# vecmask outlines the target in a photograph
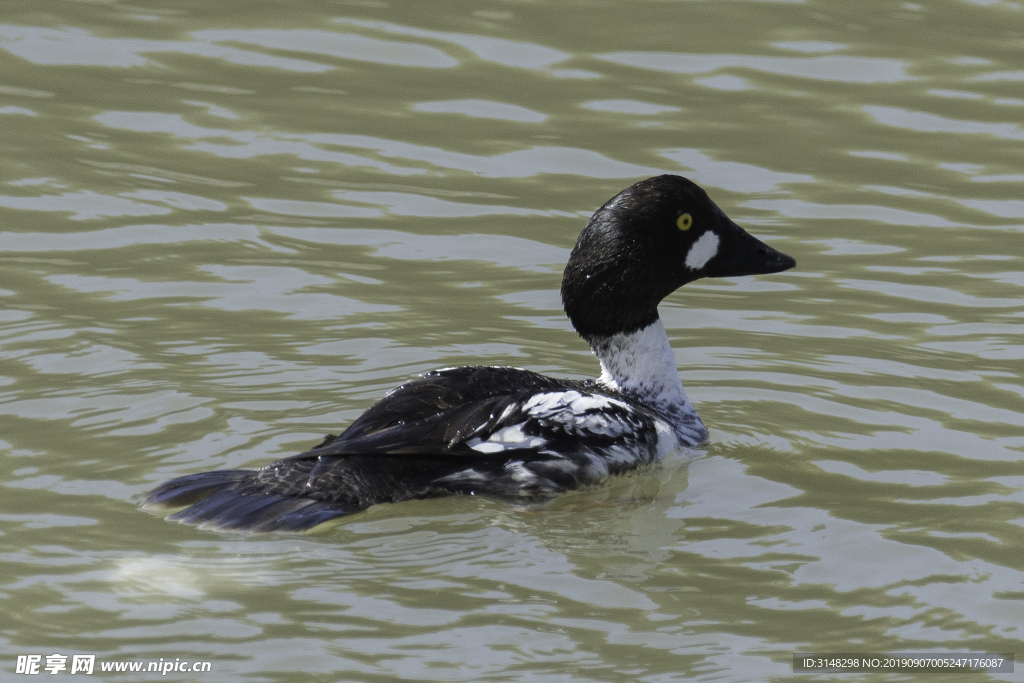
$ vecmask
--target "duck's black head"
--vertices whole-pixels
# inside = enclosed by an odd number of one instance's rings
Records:
[[[665,297],[684,284],[703,277],[723,277],[775,273],[795,267],[795,260],[754,238],[725,215],[698,185],[680,176],[663,175],[638,182],[615,196],[597,211],[581,233],[566,266],[561,289],[564,308],[578,333],[586,339],[641,330],[658,319],[657,306]]]

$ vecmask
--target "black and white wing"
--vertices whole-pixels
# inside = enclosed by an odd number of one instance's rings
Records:
[[[457,493],[483,494],[507,497],[536,496],[599,481],[606,476],[656,459],[678,445],[670,428],[650,410],[584,382],[552,379],[532,372],[510,368],[464,367],[428,373],[395,389],[357,419],[345,432],[306,452],[276,461],[256,471],[236,470],[201,473],[170,480],[148,494],[144,504],[166,507],[191,506],[169,517],[173,520],[222,529],[301,530],[378,503]]]

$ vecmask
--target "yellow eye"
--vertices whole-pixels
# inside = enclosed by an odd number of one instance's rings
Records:
[[[682,231],[687,231],[692,227],[693,221],[691,214],[687,213],[683,213],[677,220],[677,227]]]

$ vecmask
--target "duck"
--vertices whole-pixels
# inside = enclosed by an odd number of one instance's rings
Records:
[[[310,450],[277,460],[255,470],[231,469],[188,474],[163,483],[143,496],[143,508],[179,509],[166,519],[216,530],[301,532],[379,504],[450,495],[479,495],[514,501],[542,500],[571,489],[600,484],[609,477],[653,463],[676,451],[702,445],[709,433],[681,384],[672,346],[658,312],[659,303],[682,286],[699,279],[771,274],[795,267],[795,259],[761,242],[730,219],[696,183],[678,175],[661,175],[636,182],[607,201],[589,219],[570,254],[560,286],[564,311],[579,336],[588,343],[602,370],[596,379],[557,378],[514,367],[466,366],[430,371],[394,388],[337,435],[329,435]]]

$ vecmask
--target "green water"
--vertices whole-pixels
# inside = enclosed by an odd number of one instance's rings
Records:
[[[0,501],[0,678],[14,680],[18,655],[68,655],[96,655],[97,679],[124,681],[729,681],[918,680],[908,674],[793,674],[794,652],[963,652],[1024,653],[1024,337],[1024,71],[1024,9],[1019,2],[745,1],[197,2],[6,0],[0,23]],[[690,284],[661,306],[685,386],[712,434],[699,459],[683,457],[528,510],[470,497],[378,506],[312,536],[220,534],[177,525],[137,509],[138,495],[169,477],[211,469],[258,466],[336,433],[385,391],[421,371],[458,364],[508,364],[576,378],[595,375],[596,363],[561,313],[558,290],[562,265],[587,217],[610,196],[639,179],[665,171],[698,181],[734,220],[798,260],[798,269],[778,275]],[[210,661],[210,673],[100,673],[99,661]],[[974,675],[971,680],[1023,680],[1018,673]],[[953,674],[927,674],[929,682],[963,680]]]

